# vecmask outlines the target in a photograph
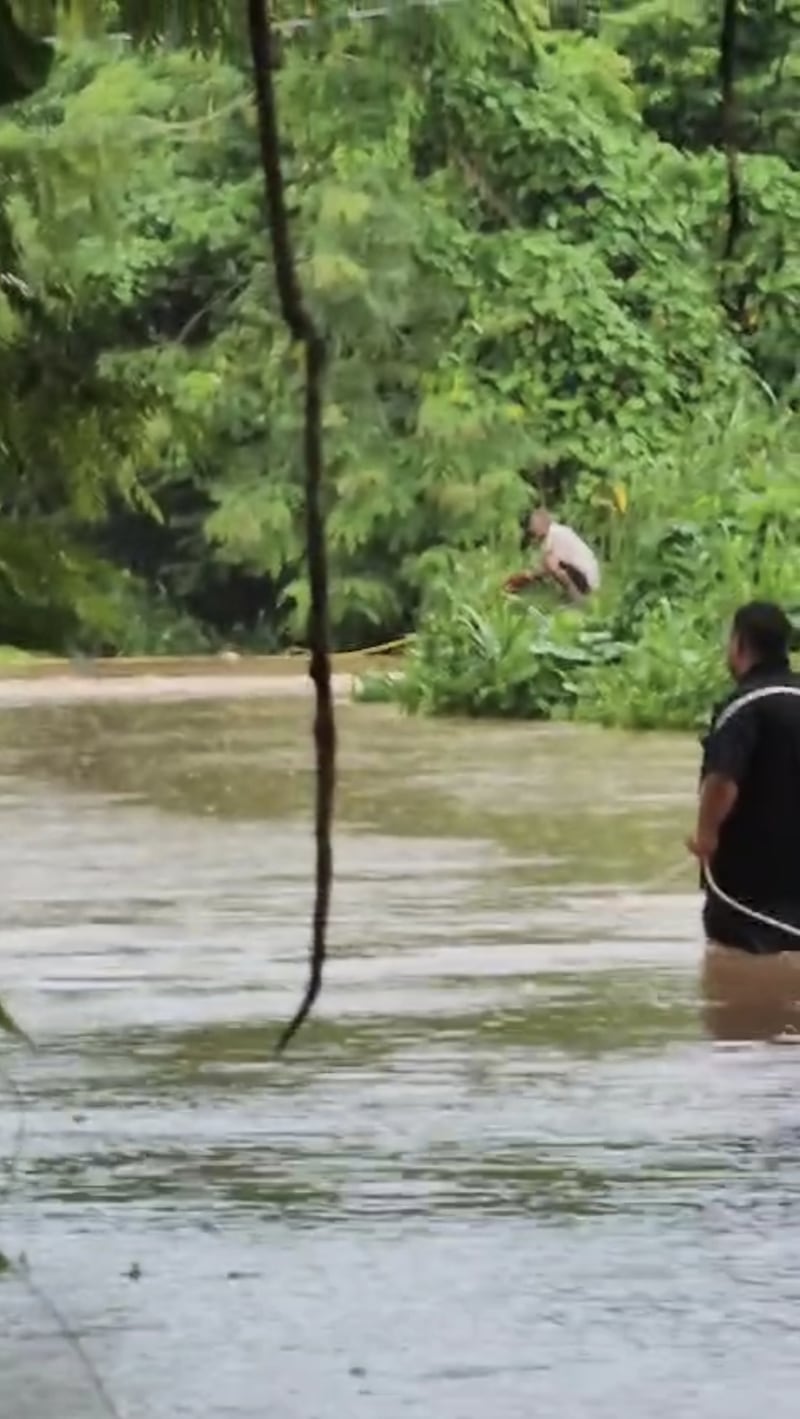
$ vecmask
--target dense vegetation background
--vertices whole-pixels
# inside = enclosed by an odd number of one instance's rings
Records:
[[[760,592],[800,606],[800,438],[795,417],[800,286],[800,32],[796,0],[648,0],[591,7],[580,0],[457,0],[434,9],[396,4],[372,21],[337,23],[337,5],[277,8],[284,25],[279,86],[295,229],[307,288],[333,347],[326,416],[334,642],[346,648],[420,628],[402,695],[413,706],[493,713],[574,713],[639,724],[690,722],[707,697],[725,617],[738,598]],[[279,320],[264,232],[250,85],[235,5],[42,3],[13,6],[28,32],[59,35],[49,82],[0,115],[0,641],[38,650],[122,653],[205,650],[227,643],[269,650],[302,640],[306,614],[299,436],[301,370]],[[506,601],[497,588],[519,559],[519,521],[540,492],[600,546],[607,568],[605,591],[589,619]],[[735,11],[733,103],[720,100],[719,50],[723,11]],[[731,212],[732,172],[742,199]]]

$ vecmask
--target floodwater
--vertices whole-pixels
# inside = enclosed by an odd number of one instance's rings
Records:
[[[310,902],[310,756],[304,702],[163,703],[159,700],[7,708],[0,718],[0,836],[4,869],[0,994],[38,1043],[36,1056],[0,1038],[0,1148],[9,1165],[0,1204],[0,1248],[15,1265],[0,1277],[0,1419],[366,1419],[558,1419],[794,1418],[800,1367],[800,1125],[796,1051],[767,1044],[721,1045],[706,1037],[697,989],[700,939],[692,869],[679,867],[696,776],[695,746],[681,739],[628,738],[584,729],[404,721],[387,710],[346,705],[340,712],[342,771],[331,967],[318,1018],[281,1063],[270,1048],[302,985]]]

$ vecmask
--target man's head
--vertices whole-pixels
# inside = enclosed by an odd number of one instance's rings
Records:
[[[544,540],[552,523],[552,519],[550,515],[544,507],[538,507],[533,512],[530,517],[528,525],[529,534],[532,539],[540,542]]]
[[[788,667],[792,630],[791,622],[779,606],[768,602],[751,602],[739,608],[734,616],[728,646],[728,666],[735,679],[739,680],[753,669],[778,670]]]

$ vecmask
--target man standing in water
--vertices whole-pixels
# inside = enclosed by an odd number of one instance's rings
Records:
[[[745,1004],[764,1018],[764,1032],[773,1033],[791,1023],[800,989],[800,678],[792,674],[789,657],[792,626],[780,606],[756,602],[740,607],[734,618],[728,646],[728,666],[737,685],[715,713],[704,746],[697,824],[688,846],[703,865],[706,894],[703,918],[707,940],[706,981],[740,1021]],[[773,957],[771,967],[762,958]]]
[[[505,591],[515,592],[546,579],[554,581],[573,602],[581,602],[600,585],[600,573],[597,558],[585,541],[571,528],[555,521],[545,509],[540,507],[533,512],[528,523],[528,539],[537,541],[542,546],[542,558],[539,566],[530,571],[519,573],[509,578],[505,585]]]

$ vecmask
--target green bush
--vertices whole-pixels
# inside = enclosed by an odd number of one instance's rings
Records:
[[[402,676],[368,676],[358,685],[357,698],[370,703],[394,701],[410,711],[432,714],[541,719],[574,718],[622,727],[649,728],[693,728],[701,724],[724,686],[724,619],[711,628],[708,617],[684,603],[674,607],[666,598],[655,606],[635,628],[635,637],[626,640],[613,628],[618,619],[611,606],[588,613],[579,608],[546,609],[531,598],[507,598],[482,586],[476,595],[474,574],[463,571],[452,584],[434,588]]]
[[[725,626],[721,619],[715,626],[696,608],[685,603],[675,607],[666,599],[654,606],[637,629],[637,639],[628,646],[620,662],[594,669],[582,677],[574,712],[575,718],[617,727],[645,729],[695,729],[707,722],[712,705],[725,690],[725,674],[723,654]]]
[[[403,679],[370,689],[370,698],[393,698],[413,712],[538,718],[571,717],[620,727],[693,729],[702,724],[726,684],[724,646],[731,615],[739,603],[755,597],[780,601],[792,615],[800,613],[800,501],[797,496],[800,434],[793,412],[769,414],[758,405],[736,406],[721,421],[706,416],[692,423],[657,471],[648,468],[631,478],[632,498],[598,497],[595,483],[586,497],[579,481],[573,500],[574,519],[604,550],[605,574],[602,592],[587,608],[567,608],[543,587],[526,597],[506,597],[500,588],[510,568],[488,554],[470,557],[432,579],[416,640]],[[670,520],[668,507],[676,508],[680,517]]]
[[[501,590],[503,571],[493,558],[477,555],[462,564],[451,578],[433,583],[413,647],[407,657],[404,675],[386,683],[384,690],[411,711],[437,714],[460,713],[474,716],[550,718],[569,713],[578,699],[581,677],[587,669],[615,662],[625,648],[614,640],[607,626],[573,609],[560,609],[545,591],[536,598],[506,596]]]

